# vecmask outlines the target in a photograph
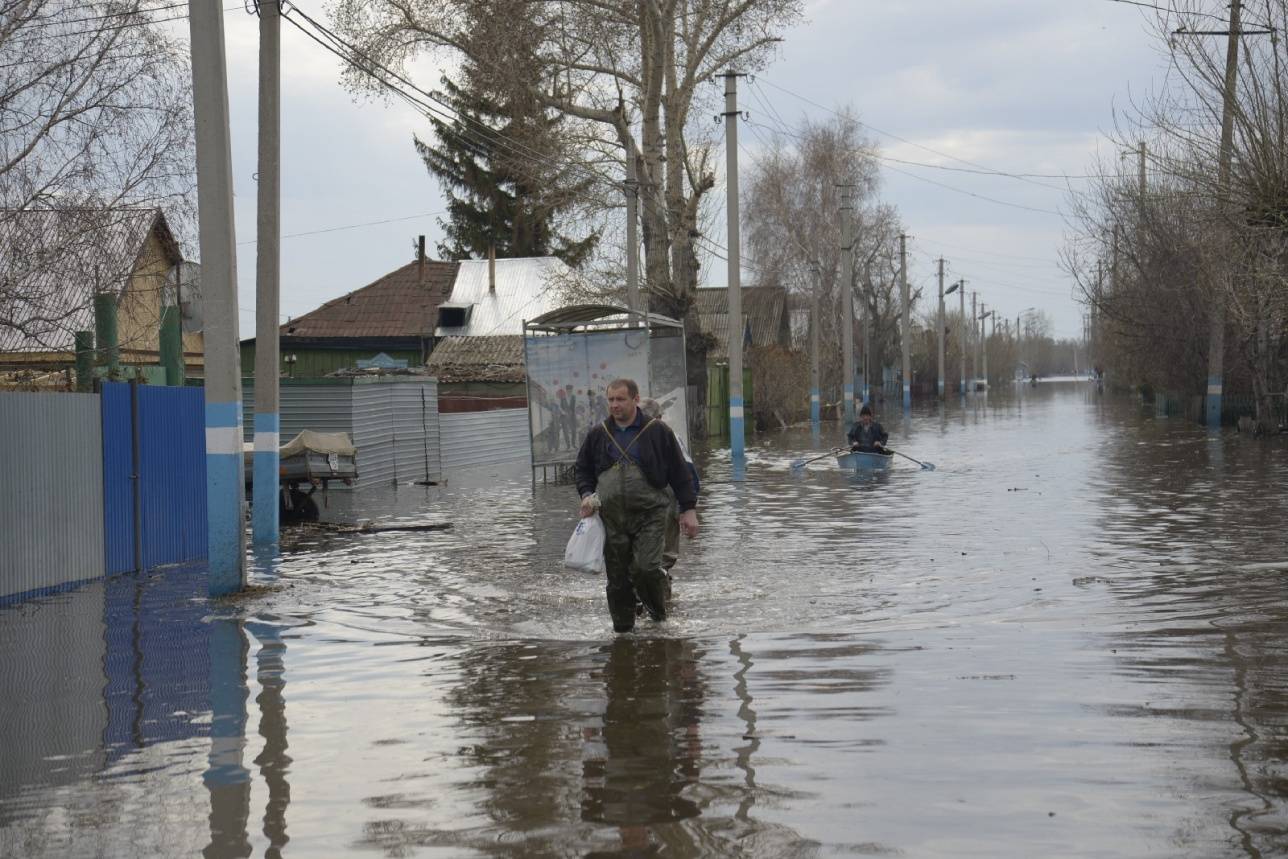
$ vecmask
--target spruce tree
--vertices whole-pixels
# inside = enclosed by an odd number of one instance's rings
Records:
[[[415,146],[428,170],[437,178],[448,200],[448,217],[439,221],[446,238],[436,246],[441,259],[485,258],[492,247],[497,257],[557,256],[575,268],[592,252],[599,236],[596,232],[578,240],[563,235],[553,226],[558,215],[572,207],[590,183],[554,166],[564,161],[559,142],[560,120],[531,99],[487,90],[475,68],[467,64],[459,74],[460,84],[445,75],[442,79],[444,98],[457,116],[452,121],[430,117],[438,145],[415,139]]]

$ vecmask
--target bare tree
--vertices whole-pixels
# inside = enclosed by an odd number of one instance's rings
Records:
[[[862,135],[858,121],[847,110],[820,124],[805,119],[793,132],[790,146],[775,138],[770,149],[751,164],[744,194],[747,243],[761,282],[778,282],[808,302],[815,288],[813,268],[817,264],[820,318],[810,322],[819,326],[822,359],[821,382],[825,397],[839,401],[843,380],[841,363],[826,356],[840,354],[843,321],[840,213],[843,186],[851,187],[856,225],[853,278],[848,286],[856,306],[868,315],[869,357],[875,369],[897,348],[898,268],[897,236],[901,229],[896,209],[878,201],[879,173],[874,144]],[[861,343],[862,328],[851,318],[856,334],[853,343]],[[808,390],[803,379],[799,390]]]
[[[49,331],[81,306],[63,295],[71,287],[88,291],[125,273],[105,271],[90,247],[121,221],[118,210],[164,208],[171,224],[183,236],[192,217],[195,189],[190,87],[185,49],[162,31],[143,3],[106,0],[0,0],[0,311],[0,327],[18,335]],[[47,277],[53,260],[59,260],[60,277]]]
[[[1098,349],[1135,382],[1197,395],[1202,393],[1214,307],[1224,310],[1226,390],[1254,394],[1259,422],[1269,424],[1275,397],[1281,397],[1288,379],[1288,154],[1284,92],[1287,82],[1279,37],[1288,16],[1288,1],[1245,4],[1235,86],[1229,102],[1232,131],[1228,176],[1221,164],[1221,125],[1227,102],[1225,77],[1226,39],[1209,34],[1209,8],[1192,0],[1176,0],[1153,21],[1155,36],[1172,53],[1172,73],[1163,87],[1136,103],[1120,118],[1117,136],[1123,148],[1145,145],[1149,153],[1145,186],[1133,172],[1100,166],[1107,176],[1089,195],[1073,200],[1080,227],[1065,258],[1078,279],[1093,320],[1093,339]]]
[[[503,0],[335,0],[330,11],[341,36],[355,47],[360,60],[350,66],[346,79],[356,90],[378,92],[388,86],[390,72],[404,77],[411,61],[427,53],[445,61],[467,56],[498,88],[525,92],[571,120],[584,136],[587,165],[613,191],[623,183],[625,159],[637,160],[646,289],[651,309],[684,320],[690,341],[689,383],[703,387],[706,358],[692,305],[697,282],[702,199],[717,183],[710,147],[692,145],[695,126],[711,123],[708,111],[720,98],[712,76],[727,70],[756,71],[769,60],[778,33],[801,17],[803,0],[552,0],[517,4]],[[470,38],[469,20],[488,20],[495,31],[491,39]],[[521,19],[530,39],[506,39],[505,24]],[[514,56],[515,44],[532,45],[526,56]],[[610,172],[599,168],[605,158],[617,161]]]

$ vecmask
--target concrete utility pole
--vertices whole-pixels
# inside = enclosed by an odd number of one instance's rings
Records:
[[[942,401],[945,393],[945,317],[944,294],[944,260],[942,256],[938,261],[938,355],[937,395]]]
[[[911,357],[910,299],[907,278],[906,249],[906,235],[899,234],[902,317],[902,328],[901,333],[902,353],[901,357],[902,367],[902,387],[903,393],[902,400],[905,411],[911,408]]]
[[[1146,172],[1147,160],[1147,146],[1145,141],[1141,141],[1138,156],[1138,179],[1140,208],[1143,214],[1144,204],[1147,191],[1147,176]]]
[[[739,73],[731,71],[725,73],[725,113],[727,168],[728,273],[729,355],[729,403],[731,455],[737,480],[745,466],[743,377],[743,348],[744,328],[741,302],[737,138],[737,92],[736,83]]]
[[[989,387],[988,352],[987,321],[992,312],[990,311],[985,311],[985,305],[981,303],[980,309],[981,313],[980,322],[980,329],[982,344],[982,351],[983,361],[982,366],[984,385],[986,393]]]
[[[978,326],[979,324],[977,302],[977,293],[972,290],[971,334],[972,338],[971,387],[973,392],[978,377],[979,365],[979,347]]]
[[[199,233],[204,311],[206,464],[207,468],[208,570],[210,595],[221,595],[238,591],[245,586],[245,538],[243,524],[244,486],[242,444],[242,419],[236,281],[236,248],[233,215],[233,190],[222,4],[216,0],[191,0],[189,11],[199,209]]]
[[[626,176],[625,185],[626,207],[626,285],[628,309],[634,312],[642,312],[639,297],[639,260],[638,217],[639,187],[637,171],[637,160],[633,151],[629,148],[626,154]]]
[[[862,402],[870,404],[872,399],[871,394],[871,305],[866,287],[870,283],[870,265],[865,260],[861,282],[865,287],[860,292],[860,318],[862,330],[861,366],[860,371],[861,387],[859,394]]]
[[[966,375],[967,353],[967,318],[965,312],[965,287],[967,282],[964,278],[958,281],[960,318],[959,331],[961,360],[960,375],[960,394],[964,397],[967,391]]]
[[[840,289],[841,298],[843,366],[843,390],[844,418],[847,428],[855,422],[854,386],[853,307],[853,246],[854,242],[851,197],[852,185],[841,185],[842,199],[839,211],[841,234],[840,246],[842,269]]]
[[[811,378],[810,407],[811,425],[814,435],[819,434],[821,427],[820,360],[819,346],[820,338],[820,293],[821,267],[817,262],[810,265],[813,280],[812,289],[811,322]]]
[[[1234,103],[1236,95],[1238,55],[1241,21],[1241,0],[1231,0],[1223,99],[1222,124],[1219,155],[1218,178],[1219,209],[1224,213],[1228,199],[1231,169]],[[1206,425],[1210,428],[1219,428],[1221,423],[1223,388],[1223,372],[1225,313],[1225,297],[1218,288],[1212,298],[1212,313],[1209,345],[1207,391],[1205,406]]]
[[[279,325],[280,291],[280,9],[276,0],[258,3],[260,44],[259,61],[258,150],[255,393],[252,539],[255,547],[270,547],[277,544],[279,537],[279,508],[278,499],[280,400],[279,394],[280,360]]]

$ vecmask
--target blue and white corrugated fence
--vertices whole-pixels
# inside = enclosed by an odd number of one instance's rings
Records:
[[[113,574],[206,559],[207,551],[204,415],[202,389],[104,383],[100,394],[0,392],[0,465],[7,477],[0,484],[0,542],[11,548],[0,554],[0,602],[14,602]]]

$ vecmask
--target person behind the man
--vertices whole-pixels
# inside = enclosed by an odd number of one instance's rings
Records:
[[[672,491],[669,486],[665,490],[671,500],[671,505],[668,513],[663,556],[663,567],[666,572],[667,595],[669,599],[672,582],[671,572],[679,558],[679,511]],[[654,398],[641,398],[639,407],[648,418],[663,420],[663,411],[661,405]],[[693,482],[695,494],[700,494],[700,479],[692,457],[685,447],[682,439],[677,434],[676,438],[689,469]]]
[[[852,426],[847,435],[851,451],[872,452],[884,452],[885,445],[888,440],[888,434],[880,424],[874,421],[872,410],[868,404],[864,404],[860,409],[858,421]]]
[[[627,632],[634,628],[636,593],[654,620],[665,620],[665,573],[662,565],[667,517],[672,502],[665,489],[670,486],[679,510],[679,527],[689,538],[699,531],[696,511],[697,493],[677,437],[663,422],[648,418],[639,408],[639,386],[631,379],[616,379],[606,387],[609,418],[591,428],[579,450],[574,471],[577,489],[582,499],[579,513],[584,517],[600,512],[606,531],[604,557],[607,577],[606,596],[615,632]]]

